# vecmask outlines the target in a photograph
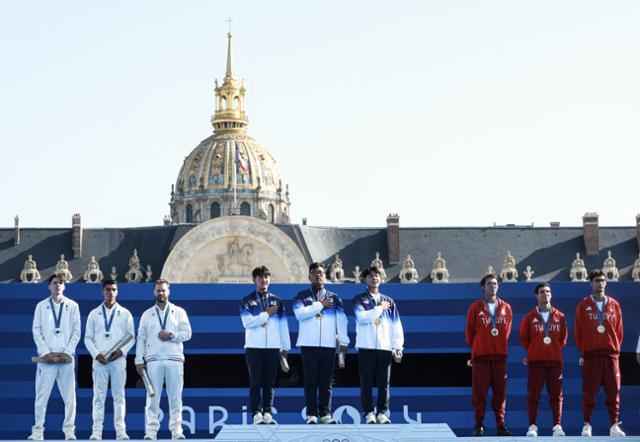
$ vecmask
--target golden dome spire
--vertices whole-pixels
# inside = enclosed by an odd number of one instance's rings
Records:
[[[216,99],[215,112],[211,120],[215,133],[245,130],[248,123],[247,117],[244,111],[244,96],[246,91],[244,87],[244,79],[239,87],[233,75],[232,71],[231,42],[232,34],[228,31],[227,36],[228,41],[227,48],[226,71],[222,86],[218,86],[217,79],[215,82],[215,93]]]
[[[228,40],[227,51],[227,59],[226,70],[225,81],[227,81],[227,79],[233,80],[232,68],[231,55],[231,40],[232,36],[231,32],[228,32],[227,35]]]

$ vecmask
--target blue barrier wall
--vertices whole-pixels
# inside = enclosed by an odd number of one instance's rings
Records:
[[[0,366],[0,439],[25,438],[33,422],[33,404],[35,367],[29,360],[36,353],[30,330],[35,304],[49,294],[44,284],[0,284],[0,330],[2,334]],[[438,353],[469,354],[464,338],[465,315],[469,304],[481,295],[477,283],[449,284],[383,285],[382,291],[396,299],[405,330],[406,353]],[[186,354],[243,354],[243,331],[238,314],[239,300],[253,289],[251,285],[175,284],[172,288],[171,301],[185,308],[190,317],[194,334],[192,340],[184,345]],[[392,388],[391,411],[394,424],[417,418],[419,412],[422,422],[447,422],[458,435],[466,435],[474,424],[469,387]],[[184,394],[185,415],[187,435],[205,437],[221,422],[240,424],[250,419],[246,414],[248,391],[244,388],[188,388]],[[501,284],[499,295],[512,305],[514,313],[514,328],[511,335],[508,374],[507,424],[522,435],[528,425],[526,407],[526,368],[520,363],[525,354],[517,339],[517,327],[521,319],[535,304],[533,293],[534,283]],[[580,299],[591,291],[587,283],[552,283],[553,304],[567,315],[570,332],[569,344],[565,350],[563,425],[568,434],[577,434],[582,425],[581,404],[581,372],[577,362],[579,355],[572,336],[575,308]],[[640,327],[640,283],[621,282],[608,284],[608,292],[621,302],[624,316],[625,336],[622,352],[635,353]],[[280,388],[276,393],[277,420],[282,423],[302,423],[303,393],[301,388]],[[640,385],[623,385],[621,399],[623,428],[630,434],[640,435]],[[152,286],[148,284],[121,284],[119,302],[131,310],[137,323],[142,312],[153,304]],[[137,388],[127,388],[127,424],[132,438],[141,438],[143,427],[144,390]],[[84,326],[88,312],[101,302],[101,286],[76,283],[67,285],[66,294],[79,303]],[[359,406],[358,388],[335,388],[334,393],[334,409],[339,418],[351,423]],[[91,388],[78,388],[78,437],[87,438],[91,427]],[[46,437],[61,438],[62,403],[55,389],[47,413]],[[608,418],[601,390],[593,418],[594,434],[608,434]],[[363,290],[363,285],[331,285],[346,303],[346,312],[351,313],[351,298]],[[273,284],[271,290],[289,302],[297,292],[307,286],[296,284]],[[538,422],[543,435],[550,434],[550,413],[545,394]],[[297,335],[297,323],[291,315],[290,303],[286,303],[293,344]],[[111,403],[108,403],[104,437],[112,436]],[[640,368],[633,363],[622,380],[638,379]],[[225,367],[211,367],[211,376],[225,376]],[[354,343],[354,319],[350,316],[349,332]],[[493,415],[488,411],[486,425],[493,428]],[[82,342],[78,345],[78,355],[88,354]],[[161,407],[167,409],[164,398]]]

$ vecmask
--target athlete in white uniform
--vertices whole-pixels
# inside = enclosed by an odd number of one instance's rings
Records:
[[[145,410],[145,440],[156,440],[158,431],[160,426],[158,418],[163,381],[167,388],[170,418],[169,423],[172,439],[184,439],[182,424],[182,399],[184,364],[183,342],[187,341],[191,338],[192,332],[188,317],[184,309],[168,302],[170,292],[168,280],[160,279],[154,284],[154,295],[156,299],[156,304],[144,312],[140,320],[137,339],[135,364],[139,375],[146,369],[155,393],[153,397],[147,396]]]
[[[93,359],[92,371],[93,381],[93,408],[92,412],[93,426],[90,440],[102,440],[104,418],[105,402],[110,379],[113,399],[114,415],[114,424],[117,440],[128,440],[125,423],[125,416],[126,410],[125,403],[126,359],[127,353],[132,347],[134,343],[133,339],[120,349],[114,351],[108,359],[104,358],[108,351],[126,335],[134,336],[134,325],[133,318],[130,312],[115,301],[118,295],[118,286],[116,281],[108,279],[103,282],[103,293],[104,302],[99,306],[91,311],[87,319],[84,342],[86,347]]]
[[[76,440],[75,431],[76,401],[75,389],[74,354],[81,335],[81,322],[78,304],[64,295],[65,283],[64,275],[54,275],[49,278],[48,285],[51,296],[38,303],[35,309],[32,330],[35,343],[37,347],[38,356],[45,357],[48,362],[38,362],[35,383],[36,391],[34,411],[35,415],[35,422],[28,440],[43,440],[46,409],[54,383],[56,384],[64,402],[64,419],[62,429],[66,440]]]

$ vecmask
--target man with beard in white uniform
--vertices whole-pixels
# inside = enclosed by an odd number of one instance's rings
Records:
[[[185,439],[182,427],[182,398],[184,367],[184,360],[183,343],[191,338],[192,332],[189,320],[185,310],[169,302],[170,289],[168,280],[160,279],[155,282],[154,293],[156,304],[144,312],[140,320],[136,349],[135,367],[140,375],[146,369],[155,394],[152,398],[147,395],[145,410],[145,440],[156,440],[158,431],[160,427],[158,415],[163,383],[166,385],[169,405],[169,427],[172,439]]]
[[[114,416],[114,424],[117,440],[128,440],[125,423],[125,411],[126,355],[135,343],[133,339],[121,348],[115,351],[106,359],[106,353],[126,335],[134,336],[134,325],[133,318],[130,312],[115,301],[118,295],[118,286],[116,281],[109,279],[103,281],[103,293],[104,302],[99,306],[91,311],[87,319],[84,342],[86,347],[93,359],[92,373],[93,379],[93,408],[92,412],[93,426],[90,440],[102,440],[104,418],[105,400],[110,379],[113,400]]]
[[[46,409],[54,383],[56,384],[64,403],[64,419],[62,429],[66,440],[76,440],[75,431],[76,401],[75,387],[74,356],[76,347],[81,335],[81,322],[78,304],[64,295],[65,285],[65,275],[55,274],[48,279],[48,286],[51,296],[39,302],[35,309],[32,329],[34,341],[37,347],[38,356],[46,358],[46,362],[38,362],[35,383],[36,391],[34,411],[35,415],[35,422],[28,440],[43,440]]]

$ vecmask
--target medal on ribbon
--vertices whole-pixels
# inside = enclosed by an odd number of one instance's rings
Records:
[[[258,298],[262,307],[262,310],[266,312],[267,308],[269,305],[269,293],[268,291],[265,297],[262,297],[258,292]],[[267,321],[263,324],[260,326],[266,329],[268,326],[269,317],[268,319],[267,317]]]
[[[158,318],[161,328],[162,332],[166,330],[166,325],[168,317],[169,312],[169,308],[166,304],[165,309],[164,318],[161,318],[160,310],[156,307],[155,307]]]
[[[105,338],[109,339],[110,337],[110,329],[114,318],[115,312],[115,304],[112,308],[111,314],[109,319],[107,321],[107,313],[104,304],[102,304],[102,311],[104,319],[105,333]]]
[[[602,334],[605,333],[604,319],[604,313],[606,309],[607,303],[607,298],[605,295],[601,311],[598,307],[597,302],[593,299],[596,306],[596,311],[598,323],[598,325],[596,329],[598,333]]]
[[[58,313],[56,316],[55,306],[51,298],[49,298],[50,307],[53,315],[55,331],[54,331],[56,336],[59,336],[61,333],[61,321],[62,313],[64,305],[64,302],[61,302],[59,306]]]
[[[485,299],[483,301],[489,314],[490,320],[492,325],[491,334],[491,335],[495,337],[499,335],[499,331],[496,325],[496,316],[495,312],[499,307],[498,301],[496,298],[496,304],[494,312],[495,313],[491,313],[491,311],[489,308],[488,304]]]
[[[543,339],[543,343],[547,345],[551,344],[552,341],[550,335],[550,329],[549,322],[553,313],[553,309],[551,309],[548,316],[548,319],[545,321],[544,317],[540,311],[538,310],[539,315],[541,319],[545,336]]]
[[[379,317],[380,318],[376,318],[373,322],[375,326],[379,326],[381,323],[381,318]]]

